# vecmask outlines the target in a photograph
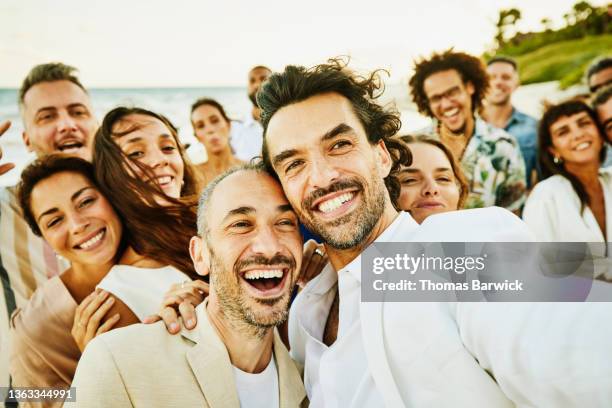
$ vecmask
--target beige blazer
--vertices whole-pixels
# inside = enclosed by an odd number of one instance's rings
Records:
[[[204,303],[196,308],[198,325],[192,332],[185,329],[178,335],[169,335],[162,322],[151,325],[138,324],[103,334],[89,343],[78,365],[73,384],[76,389],[76,406],[89,408],[124,407],[199,407],[228,408],[240,406],[231,363],[226,348],[209,321]],[[300,374],[275,330],[274,339],[274,353],[279,379],[279,400],[281,408],[307,406],[307,400]],[[70,402],[64,406],[74,406]]]

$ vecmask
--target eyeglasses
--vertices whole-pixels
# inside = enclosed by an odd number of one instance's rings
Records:
[[[456,86],[439,95],[435,95],[429,98],[428,99],[430,106],[435,106],[441,103],[443,99],[455,100],[460,96],[462,92],[462,87]]]

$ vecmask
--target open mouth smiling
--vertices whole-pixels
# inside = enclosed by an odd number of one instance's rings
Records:
[[[275,297],[282,293],[288,279],[291,269],[288,265],[274,265],[270,266],[256,266],[240,272],[240,276],[250,290],[255,296],[260,298]]]
[[[80,148],[84,147],[84,145],[81,141],[74,139],[67,139],[57,144],[56,149],[60,151],[61,152],[68,152],[74,150],[80,149]]]
[[[91,235],[76,245],[73,246],[74,249],[81,250],[89,251],[98,248],[102,243],[106,235],[106,228],[102,228],[92,235]]]
[[[352,189],[350,190],[345,190],[332,193],[315,200],[310,208],[310,210],[317,213],[325,218],[335,218],[344,214],[352,208],[356,202],[356,198],[359,193],[360,189]]]

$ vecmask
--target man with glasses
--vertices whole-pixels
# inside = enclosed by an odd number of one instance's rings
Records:
[[[469,185],[470,192],[464,208],[472,208],[500,206],[518,214],[526,198],[526,185],[525,164],[517,140],[505,131],[488,124],[477,115],[489,87],[489,81],[485,67],[480,60],[467,54],[449,50],[440,54],[434,54],[431,58],[418,61],[415,65],[415,72],[410,81],[411,93],[420,113],[433,118],[433,124],[423,131],[441,140],[453,153],[461,163]]]

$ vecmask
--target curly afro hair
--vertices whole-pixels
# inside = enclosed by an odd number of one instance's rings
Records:
[[[477,112],[482,106],[482,101],[486,94],[489,88],[489,80],[484,63],[478,58],[462,52],[455,52],[452,48],[442,53],[435,53],[428,59],[423,58],[419,61],[415,61],[415,72],[409,82],[412,97],[420,113],[432,117],[434,116],[429,106],[429,102],[424,90],[424,81],[431,75],[439,72],[453,69],[458,72],[464,83],[471,82],[476,90],[472,96],[472,110]]]

